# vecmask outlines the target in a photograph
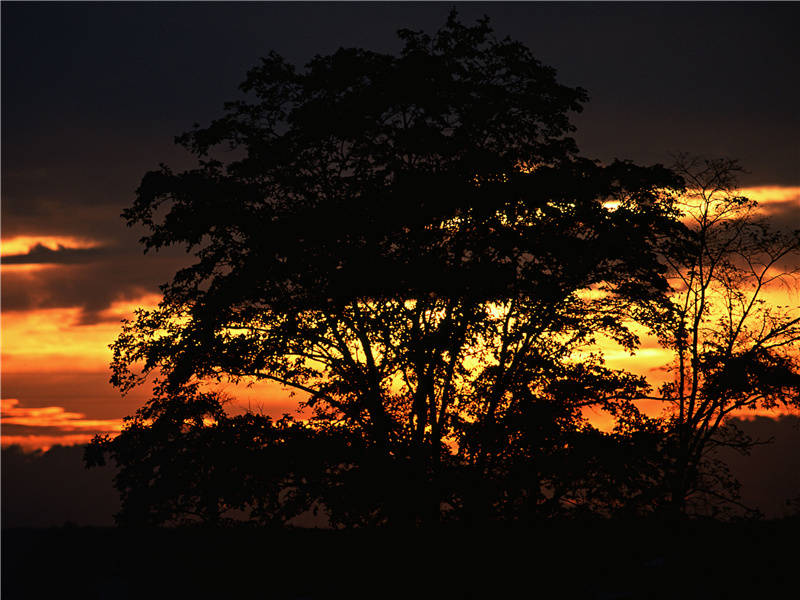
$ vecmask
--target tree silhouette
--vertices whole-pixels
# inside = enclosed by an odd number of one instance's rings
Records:
[[[526,461],[524,484],[528,514],[588,493],[561,467],[566,449],[588,478],[591,461],[577,454],[578,440],[609,439],[587,425],[581,411],[590,405],[610,411],[629,429],[645,421],[630,403],[647,389],[644,379],[606,367],[596,342],[603,335],[631,350],[639,343],[629,324],[635,320],[656,327],[668,309],[663,249],[680,227],[672,207],[682,180],[664,167],[641,167],[624,161],[605,165],[578,156],[569,117],[588,98],[584,90],[565,86],[519,42],[495,39],[486,20],[464,27],[453,13],[434,36],[402,29],[404,47],[398,57],[352,48],[314,59],[300,72],[273,52],[249,73],[241,88],[246,98],[226,104],[224,117],[177,138],[198,160],[197,168],[177,173],[165,166],[144,176],[134,205],[123,214],[129,223],[147,226],[146,250],[181,244],[196,254],[197,263],[176,273],[157,309],[137,312],[114,344],[113,383],[125,392],[156,372],[163,397],[180,403],[182,387],[215,380],[271,380],[302,394],[304,404],[314,410],[308,430],[348,431],[359,452],[320,493],[327,508],[338,504],[342,522],[415,522],[442,519],[445,512],[480,519],[506,510],[519,464]],[[558,492],[549,498],[541,492],[543,485]],[[137,435],[149,425],[135,420]]]
[[[796,289],[800,270],[800,230],[793,232],[774,230],[755,211],[756,203],[737,192],[736,177],[741,169],[736,161],[721,159],[710,160],[681,156],[674,167],[689,186],[679,205],[688,223],[689,243],[683,252],[668,255],[675,317],[664,338],[665,345],[675,352],[674,379],[662,388],[662,397],[675,407],[670,426],[672,437],[672,464],[668,475],[673,507],[682,513],[701,501],[720,500],[735,501],[737,488],[724,465],[714,458],[715,449],[729,445],[746,452],[755,442],[739,431],[726,425],[727,418],[743,411],[800,406],[800,310],[795,306],[782,306],[768,301],[767,294],[780,285]]]

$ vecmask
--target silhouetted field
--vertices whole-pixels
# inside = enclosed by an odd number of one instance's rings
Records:
[[[551,522],[534,529],[391,531],[269,530],[248,528],[213,530],[200,528],[145,530],[64,527],[44,530],[12,529],[3,531],[3,599],[10,600],[25,598],[267,598],[284,599],[361,598],[786,598],[796,597],[800,518],[771,521],[728,523],[698,521],[672,525],[661,522]]]

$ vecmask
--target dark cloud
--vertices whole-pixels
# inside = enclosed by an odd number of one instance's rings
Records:
[[[85,262],[64,260],[61,264],[45,266],[37,269],[23,269],[5,268],[2,273],[3,311],[15,311],[39,309],[78,307],[82,310],[80,324],[91,324],[106,320],[117,320],[118,316],[103,314],[116,301],[134,301],[146,295],[159,293],[158,286],[170,280],[175,271],[187,262],[186,255],[178,251],[144,256],[135,249],[124,254],[117,249],[99,249]]]
[[[38,243],[26,253],[3,256],[2,263],[7,264],[80,264],[94,262],[108,255],[113,249],[106,247],[77,248],[58,245],[57,249],[53,249]]]

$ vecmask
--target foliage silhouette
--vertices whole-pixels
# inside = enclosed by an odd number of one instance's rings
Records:
[[[290,489],[306,508],[318,503],[343,524],[405,524],[453,519],[536,518],[573,508],[611,510],[640,505],[652,480],[647,452],[638,471],[629,457],[654,446],[658,425],[638,413],[632,401],[648,392],[645,379],[606,367],[597,344],[602,335],[633,351],[638,342],[630,323],[662,328],[670,309],[662,254],[682,232],[673,205],[683,182],[668,169],[621,162],[605,165],[578,156],[569,117],[588,97],[583,89],[566,87],[519,42],[495,39],[486,20],[464,27],[453,12],[435,36],[404,30],[398,33],[405,45],[398,57],[351,48],[313,59],[302,72],[272,53],[250,72],[241,87],[247,98],[226,104],[225,116],[176,139],[198,158],[198,167],[177,174],[165,166],[144,176],[134,205],[123,214],[129,223],[147,226],[146,250],[182,244],[198,258],[163,288],[163,300],[155,311],[140,310],[113,345],[112,382],[124,392],[156,373],[159,393],[117,440],[97,439],[93,452],[110,452],[125,469],[119,481],[129,509],[157,522],[192,511],[213,522],[221,509],[256,505],[255,492],[229,497],[223,488],[248,479],[243,475],[218,483],[208,471],[231,474],[323,451],[298,449],[300,438],[312,448],[331,437],[348,452],[333,451],[305,475],[277,469],[263,514],[281,513],[277,496]],[[199,385],[223,379],[238,382],[271,380],[299,393],[315,416],[306,424],[225,415]],[[174,505],[181,493],[159,462],[176,455],[191,462],[174,467],[193,476],[189,504]],[[582,411],[590,406],[607,411],[618,420],[618,432],[604,435],[587,424]],[[164,485],[145,492],[169,498],[166,512],[148,511],[160,497],[135,497],[137,487],[154,478]],[[223,449],[238,446],[222,466],[211,466]],[[214,418],[216,426],[203,427],[203,417]]]

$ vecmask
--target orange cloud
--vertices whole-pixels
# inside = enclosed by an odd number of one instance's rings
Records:
[[[12,430],[10,434],[4,432],[1,438],[2,446],[18,444],[27,449],[40,449],[45,450],[56,444],[66,445],[87,442],[97,433],[116,433],[122,429],[122,419],[88,419],[84,413],[70,412],[59,406],[52,406],[33,408],[22,407],[16,398],[0,399],[0,421],[5,431]]]
[[[71,432],[84,430],[97,431],[119,431],[122,423],[117,419],[87,419],[83,413],[69,412],[59,406],[53,406],[34,408],[27,408],[19,406],[19,399],[0,399],[0,419],[3,425],[19,425],[31,427],[56,427],[63,431]]]

